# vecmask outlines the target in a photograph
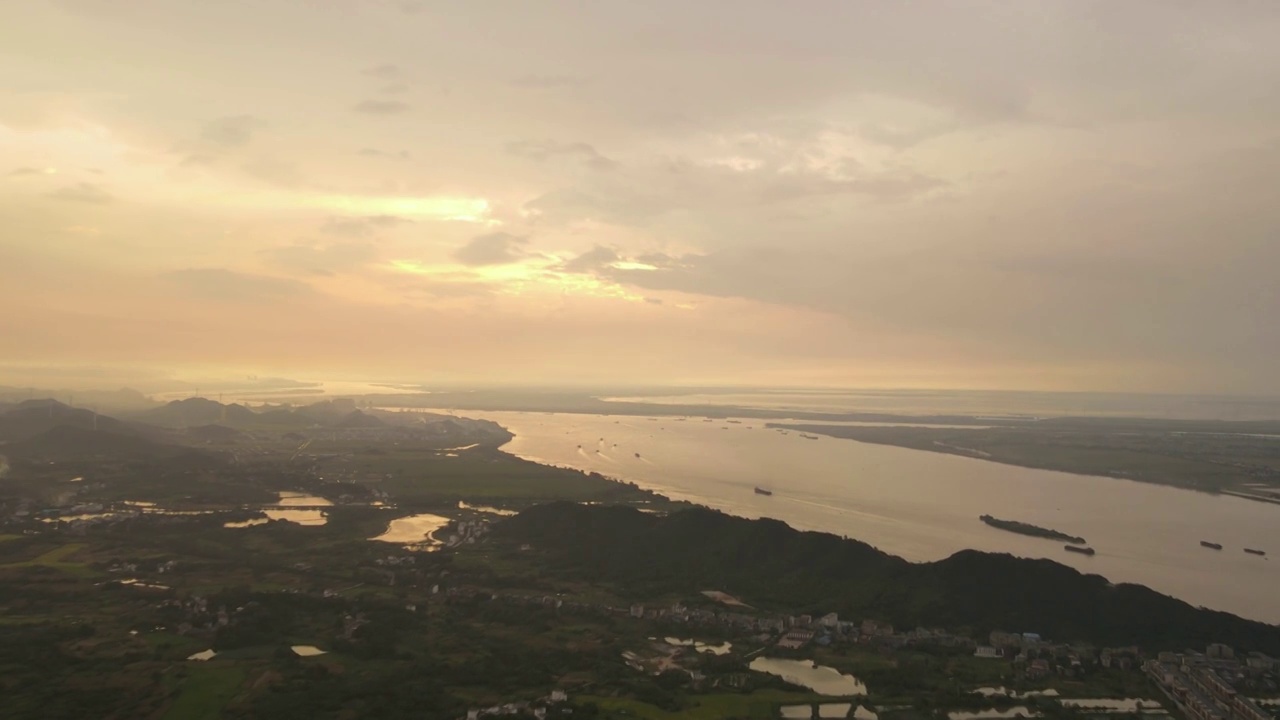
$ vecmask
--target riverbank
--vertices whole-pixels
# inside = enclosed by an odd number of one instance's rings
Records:
[[[1243,499],[1105,477],[1072,475],[902,447],[821,438],[815,442],[747,420],[740,424],[656,418],[506,412],[472,414],[498,423],[516,435],[502,450],[525,459],[617,478],[673,500],[697,504],[746,518],[773,517],[795,528],[853,537],[913,562],[939,561],[966,549],[1050,560],[1121,583],[1137,583],[1192,603],[1270,622],[1280,622],[1280,608],[1267,600],[1274,587],[1280,586],[1280,564],[1242,553],[1209,553],[1198,546],[1198,539],[1209,538],[1231,547],[1270,549],[1275,521],[1273,506]],[[992,529],[974,520],[981,514],[1010,518],[1088,538],[1098,552],[1093,556],[1069,554],[1042,539]],[[773,497],[755,495],[754,486],[770,488]]]

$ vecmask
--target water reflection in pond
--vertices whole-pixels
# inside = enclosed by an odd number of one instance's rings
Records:
[[[294,653],[301,657],[311,657],[326,654],[326,652],[314,646],[308,645],[295,645],[290,647]]]
[[[186,659],[196,661],[206,661],[216,656],[216,652],[212,649],[208,649],[191,655]]]
[[[283,507],[323,507],[332,506],[332,502],[324,498],[299,492],[287,491],[280,491],[278,494],[278,500],[276,504]]]
[[[1052,688],[1041,690],[1031,690],[1021,693],[1007,689],[1002,687],[982,687],[973,691],[973,693],[989,697],[998,696],[1004,696],[1018,699],[1041,696],[1044,697],[1057,697],[1059,694],[1057,690]]]
[[[867,688],[862,682],[852,675],[843,674],[831,667],[817,665],[811,660],[796,660],[761,657],[754,658],[748,667],[752,670],[779,676],[788,682],[806,687],[821,695],[842,696],[867,694]]]
[[[323,511],[314,509],[263,508],[263,512],[271,520],[284,520],[306,526],[318,526],[326,524],[327,518]]]
[[[242,521],[231,521],[223,524],[223,528],[242,528],[265,524],[270,522],[269,518],[264,517],[262,518],[253,518]]]
[[[1017,706],[1004,710],[989,709],[974,711],[952,712],[948,714],[949,720],[991,720],[1015,718],[1024,718],[1039,717],[1039,714],[1024,706]]]
[[[372,540],[404,544],[440,544],[439,540],[433,539],[432,534],[449,524],[451,519],[433,514],[418,514],[392,520],[384,533],[371,539]]]
[[[1164,708],[1156,701],[1151,699],[1137,698],[1112,699],[1104,698],[1065,698],[1060,701],[1064,707],[1086,708],[1094,711],[1121,713],[1138,713],[1165,712]]]
[[[513,516],[517,514],[517,511],[503,509],[490,506],[473,505],[459,500],[458,505],[458,509],[471,510],[504,516]]]
[[[723,655],[728,653],[732,648],[732,644],[727,641],[718,645],[713,645],[700,641],[670,637],[662,638],[667,644],[688,647],[692,647],[699,652],[704,652],[716,655]]]
[[[794,720],[807,719],[812,717],[812,706],[808,705],[791,705],[789,706],[782,706],[780,710],[782,718]]]
[[[829,703],[827,704],[822,704],[818,706],[818,718],[847,718],[852,705],[848,703]]]

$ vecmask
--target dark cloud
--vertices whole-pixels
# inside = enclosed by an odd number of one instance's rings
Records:
[[[366,100],[357,104],[353,109],[357,112],[366,114],[384,116],[400,114],[407,112],[412,109],[412,106],[404,102],[388,100]]]
[[[389,215],[374,215],[370,216],[341,217],[328,219],[320,229],[322,233],[338,236],[353,237],[367,237],[386,230],[411,222],[406,219]]]
[[[247,145],[252,139],[254,134],[266,124],[262,120],[251,115],[237,115],[219,118],[206,124],[201,132],[201,139],[210,144],[225,149],[237,148]]]
[[[387,81],[400,80],[403,76],[403,70],[394,64],[380,64],[375,66],[367,68],[361,72],[365,75]]]
[[[82,182],[57,189],[47,193],[48,197],[63,201],[90,204],[106,204],[111,202],[115,199],[102,188],[95,184]]]
[[[478,266],[507,264],[517,262],[526,255],[522,248],[528,243],[528,239],[503,232],[496,232],[475,237],[452,254],[454,258],[465,265]]]
[[[305,283],[296,280],[234,271],[223,268],[190,268],[162,274],[161,280],[186,293],[200,298],[224,301],[251,302],[275,301],[304,296],[314,293],[312,288]]]
[[[597,272],[612,264],[617,262],[621,259],[616,250],[605,246],[598,245],[593,248],[566,262],[561,264],[557,269],[567,272],[580,273]]]
[[[296,274],[328,276],[352,271],[368,263],[376,257],[376,249],[372,244],[363,242],[351,242],[347,243],[302,243],[274,248],[263,252],[271,264],[285,271]]]
[[[566,157],[578,159],[592,169],[601,170],[612,170],[619,164],[600,153],[591,145],[584,142],[563,143],[555,141],[533,141],[525,140],[508,143],[505,149],[511,154],[539,161],[543,161],[554,157]]]

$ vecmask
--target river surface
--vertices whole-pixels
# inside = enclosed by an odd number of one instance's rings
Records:
[[[691,501],[740,516],[778,518],[799,529],[823,531],[855,538],[912,561],[935,561],[967,548],[1049,559],[1119,582],[1139,583],[1195,604],[1280,624],[1280,506],[1138,482],[1016,467],[970,458],[824,437],[814,440],[763,428],[763,421],[743,419],[738,422],[603,415],[465,411],[466,416],[494,420],[516,435],[503,449],[530,460],[596,472],[635,483],[672,498]],[[1026,522],[1084,537],[1097,552],[1093,557],[1064,552],[1062,543],[998,530],[977,520],[983,514]],[[1266,549],[1269,558],[1244,554],[1243,547]],[[1201,539],[1223,544],[1221,552],[1202,548]],[[772,497],[753,493],[756,486],[772,490]]]

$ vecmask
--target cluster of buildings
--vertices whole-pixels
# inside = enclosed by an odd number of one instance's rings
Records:
[[[548,696],[532,701],[513,702],[482,708],[469,709],[464,720],[478,720],[482,718],[521,715],[531,715],[540,720],[547,717],[557,706],[568,702],[568,696],[563,690],[552,690]]]
[[[1145,663],[1143,669],[1147,674],[1190,720],[1273,720],[1273,715],[1240,691],[1242,686],[1255,686],[1258,679],[1267,677],[1277,669],[1277,661],[1260,653],[1251,653],[1241,662],[1229,646],[1213,644],[1206,647],[1206,652],[1162,653],[1156,658]]]
[[[1104,648],[1099,651],[1090,645],[1058,643],[1045,640],[1037,633],[1014,633],[996,630],[989,634],[989,644],[976,646],[974,657],[1010,660],[1016,669],[1030,679],[1037,679],[1053,675],[1076,679],[1097,666],[1127,670],[1137,667],[1141,662],[1141,654],[1137,647]]]

